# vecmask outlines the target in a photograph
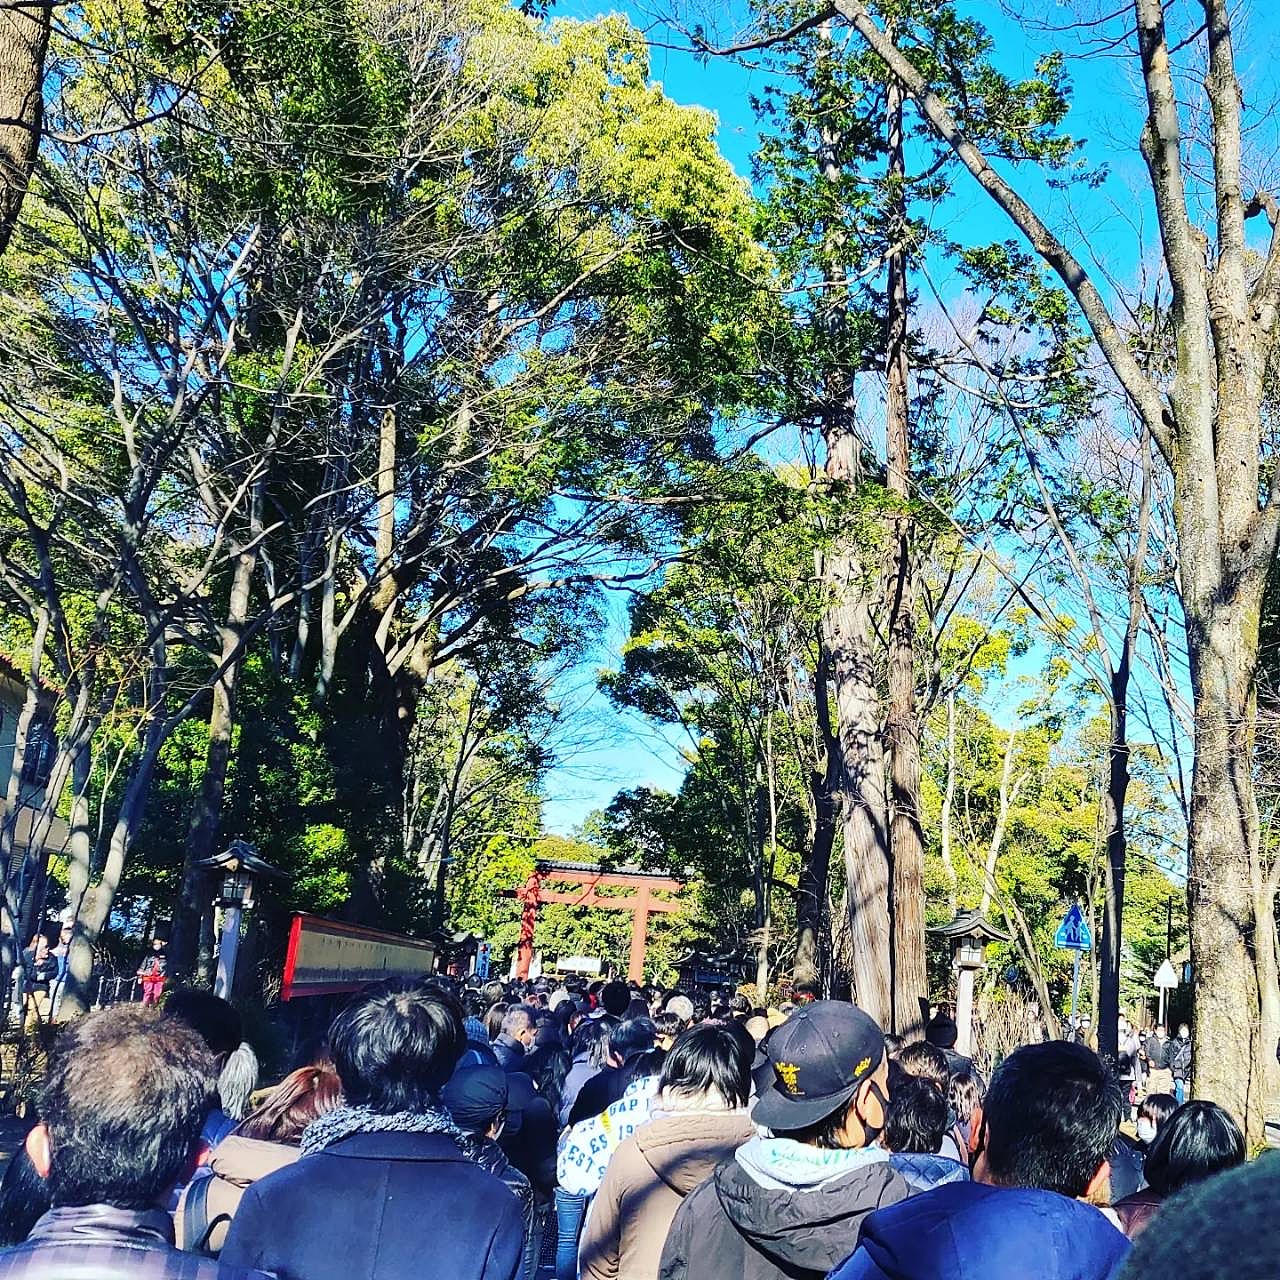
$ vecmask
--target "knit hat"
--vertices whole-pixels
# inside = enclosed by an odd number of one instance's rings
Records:
[[[464,1019],[465,1036],[468,1040],[483,1044],[489,1044],[490,1040],[484,1022],[475,1016],[469,1016]]]
[[[459,1069],[443,1088],[440,1098],[458,1126],[467,1132],[484,1133],[508,1103],[507,1075],[501,1067],[486,1064]]]

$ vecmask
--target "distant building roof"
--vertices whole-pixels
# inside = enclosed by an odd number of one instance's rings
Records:
[[[562,860],[546,859],[538,859],[537,868],[539,873],[553,876],[556,871],[593,875],[616,875],[632,877],[639,879],[670,880],[683,878],[665,873],[650,871],[634,866],[603,867],[599,865]]]

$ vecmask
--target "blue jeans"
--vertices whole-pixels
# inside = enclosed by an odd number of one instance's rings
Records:
[[[590,1198],[587,1194],[570,1193],[557,1188],[554,1193],[557,1225],[557,1239],[555,1273],[557,1280],[578,1280],[578,1245]]]
[[[1184,1079],[1174,1078],[1174,1092],[1176,1100],[1180,1105],[1186,1101],[1186,1082]]]

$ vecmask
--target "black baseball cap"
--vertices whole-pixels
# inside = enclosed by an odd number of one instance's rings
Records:
[[[885,1051],[883,1032],[871,1017],[853,1005],[838,1001],[815,1001],[796,1010],[786,1022],[774,1030],[765,1045],[769,1071],[757,1074],[758,1098],[752,1113],[754,1123],[781,1132],[806,1128],[823,1120],[847,1103],[865,1079],[881,1067]]]

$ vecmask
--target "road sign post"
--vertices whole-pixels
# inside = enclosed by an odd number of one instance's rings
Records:
[[[1078,1005],[1081,953],[1092,949],[1091,931],[1079,904],[1073,904],[1064,918],[1055,936],[1055,946],[1060,949],[1069,949],[1074,952],[1071,1011],[1070,1020],[1074,1031]]]
[[[1167,957],[1154,976],[1153,983],[1159,991],[1159,1022],[1164,1025],[1166,1016],[1166,1000],[1168,991],[1176,988],[1179,984],[1177,975],[1169,959]]]

